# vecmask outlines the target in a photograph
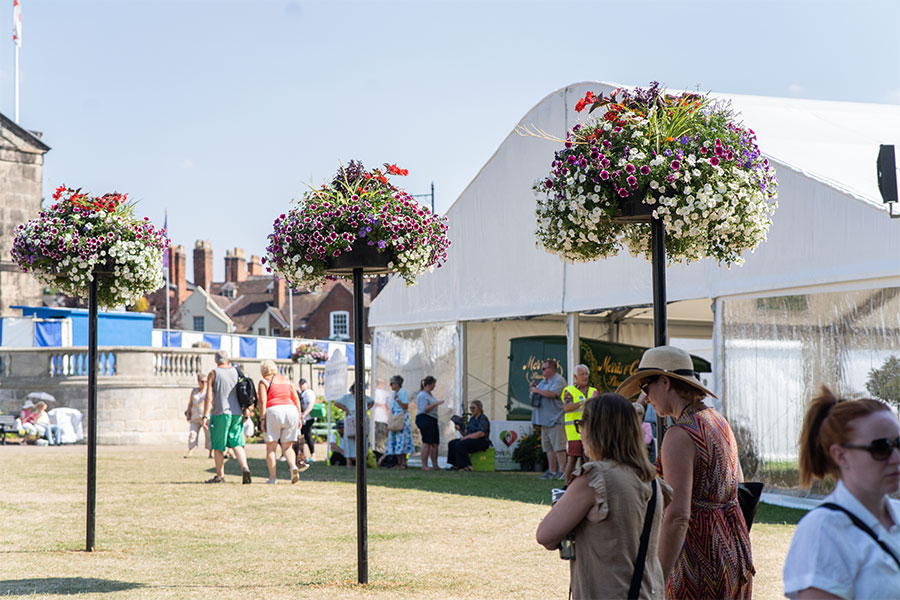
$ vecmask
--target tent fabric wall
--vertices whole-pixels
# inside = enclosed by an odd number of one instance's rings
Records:
[[[746,253],[744,266],[727,269],[710,260],[668,267],[667,288],[669,300],[756,294],[831,284],[847,288],[897,286],[900,279],[900,221],[889,219],[873,186],[864,183],[875,178],[874,160],[879,143],[900,140],[900,107],[791,100],[789,110],[784,108],[785,99],[732,96],[737,111],[747,104],[761,148],[769,154],[779,176],[779,203],[768,238],[754,253]],[[394,277],[372,303],[368,322],[372,327],[397,326],[547,314],[646,304],[651,297],[650,262],[624,253],[612,259],[570,265],[535,247],[533,181],[547,173],[557,144],[511,133],[448,211],[452,244],[447,265],[421,277],[417,286],[408,287]],[[549,94],[520,121],[560,136],[577,120],[571,106],[587,91],[609,92],[616,86],[594,82],[576,84]],[[818,148],[824,136],[831,140],[827,146],[843,166],[832,169],[829,161],[812,165],[806,154],[826,155]],[[805,109],[826,119],[799,119],[797,125],[790,125],[793,115]]]
[[[872,397],[872,392],[865,387],[870,371],[883,365],[890,356],[900,356],[900,287],[882,289],[731,300],[723,301],[724,356],[724,395],[726,412],[733,425],[743,427],[754,442],[761,459],[778,461],[793,460],[797,455],[796,442],[806,404],[822,385],[827,385],[840,397]]]
[[[3,320],[3,332],[2,345],[6,347],[33,347],[34,343],[34,320],[29,317],[5,317]]]
[[[445,454],[447,441],[455,437],[455,428],[450,420],[451,415],[461,414],[468,409],[458,401],[460,395],[457,390],[457,355],[459,344],[457,324],[440,324],[435,326],[419,329],[392,330],[386,329],[378,331],[373,338],[373,348],[374,354],[372,395],[376,403],[372,413],[373,420],[386,422],[390,401],[389,379],[394,375],[401,375],[410,401],[409,410],[413,436],[417,447],[421,444],[421,438],[414,421],[417,413],[416,402],[420,382],[425,376],[432,375],[437,381],[433,395],[446,402],[438,407],[438,418],[440,434],[440,451]],[[376,450],[383,451],[385,439],[380,439],[377,426],[374,441]]]

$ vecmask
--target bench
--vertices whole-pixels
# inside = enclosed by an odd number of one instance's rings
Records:
[[[469,455],[472,465],[472,470],[478,472],[491,472],[495,471],[495,447],[488,447],[486,450],[472,453]]]
[[[0,445],[6,445],[6,436],[7,432],[16,432],[15,423],[16,418],[14,415],[0,414]]]

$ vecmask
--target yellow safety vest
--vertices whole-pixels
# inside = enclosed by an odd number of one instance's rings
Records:
[[[581,441],[581,435],[575,430],[574,421],[581,419],[582,415],[581,409],[570,412],[564,412],[566,437],[568,441]],[[583,402],[586,396],[574,385],[570,385],[564,389],[562,395],[564,404],[567,403],[564,398],[567,391],[572,395],[572,402]],[[596,394],[597,390],[593,387],[589,387],[588,392],[588,397],[592,397]]]

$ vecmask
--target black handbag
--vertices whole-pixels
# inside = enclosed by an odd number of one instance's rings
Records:
[[[760,482],[743,482],[738,485],[738,502],[746,524],[748,532],[751,528],[757,510],[764,484]]]

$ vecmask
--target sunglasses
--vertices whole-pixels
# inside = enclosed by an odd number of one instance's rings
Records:
[[[653,377],[645,379],[639,386],[640,391],[646,395],[648,395],[649,386],[656,382],[658,379],[658,377]]]
[[[873,459],[879,461],[885,461],[890,457],[894,449],[900,450],[900,437],[895,439],[887,438],[881,438],[873,440],[870,444],[866,445],[841,444],[842,448],[864,450],[870,453]]]
[[[572,423],[575,429],[576,433],[581,434],[581,432],[583,425],[583,420],[579,419],[578,420],[574,420]]]

